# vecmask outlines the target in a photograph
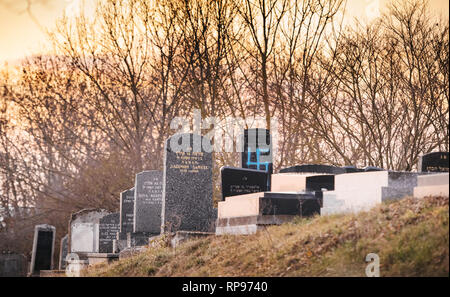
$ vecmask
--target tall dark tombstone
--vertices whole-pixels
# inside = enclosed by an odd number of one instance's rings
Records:
[[[246,168],[266,171],[268,174],[268,183],[267,186],[270,191],[270,185],[271,175],[273,172],[273,156],[272,141],[270,133],[270,130],[259,128],[245,129],[241,139],[243,146],[243,151],[241,155],[241,167]]]
[[[113,242],[116,238],[117,233],[120,228],[120,213],[113,213],[102,217],[99,221],[99,253],[113,253]]]
[[[136,176],[135,184],[134,219],[134,225],[133,229],[134,233],[145,232],[143,233],[159,234],[161,230],[162,191],[163,193],[162,180],[162,172],[157,170],[139,172]]]
[[[66,234],[61,240],[60,246],[59,265],[59,270],[64,270],[66,267],[66,259],[68,252],[68,234]]]
[[[118,234],[118,238],[116,239],[123,240],[127,240],[127,233],[133,232],[134,216],[134,209],[135,193],[134,188],[124,191],[120,195],[120,230]]]
[[[189,231],[201,231],[205,232],[212,231],[214,224],[214,213],[212,197],[212,147],[209,139],[195,134],[186,133],[174,135],[168,139],[165,144],[163,188],[163,194],[161,232]]]
[[[30,274],[34,276],[39,275],[41,270],[52,270],[53,266],[53,258],[55,238],[55,227],[47,224],[37,225],[35,227],[33,245],[32,256],[30,268]]]
[[[449,172],[449,161],[450,159],[449,152],[433,152],[421,156],[419,159],[419,172]]]
[[[268,173],[265,171],[251,169],[235,168],[226,166],[221,168],[221,177],[222,199],[223,201],[227,197],[252,193],[263,192],[268,191]]]

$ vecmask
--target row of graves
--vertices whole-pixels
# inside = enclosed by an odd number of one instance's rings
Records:
[[[59,266],[57,271],[53,271],[54,227],[46,225],[36,225],[30,275],[53,275],[59,273],[77,277],[85,266],[101,262],[110,262],[142,251],[162,235],[170,235],[172,247],[189,238],[215,235],[232,234],[240,235],[252,234],[269,225],[279,225],[300,216],[305,217],[363,211],[387,200],[400,199],[406,196],[424,197],[431,195],[449,195],[449,152],[436,152],[422,156],[418,172],[397,172],[374,167],[358,168],[351,166],[342,167],[312,164],[295,166],[282,169],[277,174],[273,174],[271,133],[264,129],[247,129],[243,135],[244,145],[239,168],[226,166],[221,168],[222,201],[218,203],[218,209],[213,207],[212,153],[207,148],[209,140],[197,134],[177,134],[166,140],[163,171],[153,170],[141,172],[136,175],[134,187],[120,193],[120,210],[114,214],[102,209],[85,209],[73,214],[69,223],[68,234],[61,240]]]

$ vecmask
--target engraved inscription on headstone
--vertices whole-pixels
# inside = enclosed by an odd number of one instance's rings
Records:
[[[159,234],[161,229],[162,190],[162,171],[151,170],[149,171],[144,171],[136,175],[135,190],[134,217],[134,225],[133,232],[147,232],[155,234]]]
[[[268,184],[268,176],[267,172],[258,170],[238,168],[228,167],[226,166],[221,168],[221,175],[222,197],[222,201],[227,197],[252,193],[263,192],[268,191],[267,182]]]
[[[166,232],[182,230],[183,231],[210,231],[213,227],[214,213],[212,201],[212,154],[205,148],[210,146],[209,140],[199,135],[193,134],[176,134],[166,141],[165,149],[164,170],[164,183],[162,213],[162,231]],[[178,148],[182,148],[181,152]]]
[[[113,213],[102,217],[99,221],[99,253],[113,253],[113,241],[116,237],[118,230],[119,232],[120,213]]]
[[[449,163],[450,157],[449,152],[431,152],[433,153],[426,154],[420,157],[419,162],[419,171],[422,172],[449,172]]]

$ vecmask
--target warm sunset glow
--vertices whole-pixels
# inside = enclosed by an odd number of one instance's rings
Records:
[[[45,28],[51,29],[57,19],[65,13],[69,16],[76,15],[80,10],[80,3],[84,2],[88,9],[92,9],[94,0],[38,0],[32,1],[31,12],[36,21],[26,12],[27,0],[0,0],[0,63],[7,61],[13,62],[26,56],[41,51],[47,44],[47,40],[44,32]],[[363,22],[368,21],[378,17],[389,1],[387,0],[347,0],[346,13],[345,17],[348,23],[355,19]],[[445,0],[429,0],[429,6],[434,13],[448,16],[449,6],[449,2]]]

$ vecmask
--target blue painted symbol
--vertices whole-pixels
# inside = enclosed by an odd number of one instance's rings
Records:
[[[251,154],[252,152],[250,148],[249,147],[248,154],[247,166],[254,165],[257,167],[257,170],[261,170],[262,165],[263,166],[266,168],[263,170],[268,171],[269,169],[269,162],[260,162],[260,158],[261,152],[264,153],[268,153],[269,151],[269,149],[261,149],[257,148],[256,151],[256,162],[252,162],[251,159]]]

